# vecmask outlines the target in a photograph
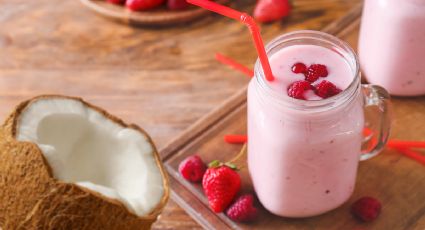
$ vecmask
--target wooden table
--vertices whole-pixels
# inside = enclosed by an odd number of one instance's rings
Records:
[[[186,26],[162,29],[148,28],[133,28],[105,20],[86,9],[76,0],[64,0],[59,3],[46,0],[31,1],[23,0],[1,0],[0,19],[0,119],[4,119],[17,103],[25,99],[41,94],[64,94],[78,96],[104,108],[127,121],[135,123],[146,129],[151,135],[159,148],[166,152],[166,144],[192,124],[247,84],[248,80],[240,74],[230,70],[214,60],[214,53],[219,51],[251,67],[257,57],[247,30],[242,24],[216,16],[211,16]],[[302,29],[320,29],[342,16],[350,9],[356,6],[362,0],[294,0],[294,11],[287,20],[263,26],[263,35],[266,42],[277,35],[291,30]],[[171,200],[159,221],[154,225],[155,229],[196,229],[201,227]],[[240,0],[233,3],[233,7],[251,12],[254,4],[254,0],[244,1]]]

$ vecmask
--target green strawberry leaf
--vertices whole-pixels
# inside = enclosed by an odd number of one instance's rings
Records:
[[[237,166],[235,164],[228,162],[227,161],[224,165],[234,170],[238,170]]]
[[[216,160],[215,160],[211,162],[210,162],[208,166],[210,167],[208,168],[215,168],[223,165],[222,164],[220,161]]]

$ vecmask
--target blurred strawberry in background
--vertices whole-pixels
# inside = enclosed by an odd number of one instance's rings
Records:
[[[291,10],[291,6],[289,0],[258,0],[253,13],[254,18],[258,21],[263,23],[267,23],[279,20],[289,15]],[[114,4],[121,5],[125,4],[128,9],[134,11],[141,11],[150,10],[156,8],[165,3],[168,9],[173,10],[184,10],[189,8],[190,4],[185,0],[105,0],[108,2]]]
[[[291,10],[291,6],[288,0],[259,0],[256,5],[254,11],[254,17],[257,21],[265,23],[276,21],[281,19],[284,17],[288,16]]]
[[[171,10],[183,10],[188,8],[190,4],[185,1],[187,0],[168,0],[167,3],[167,7]]]
[[[127,0],[107,0],[107,2],[114,4],[122,5],[126,3],[124,2]]]
[[[118,5],[123,5],[125,4],[128,9],[134,11],[141,11],[150,10],[156,8],[161,5],[166,1],[167,1],[167,8],[171,10],[184,10],[188,8],[190,4],[185,1],[187,0],[105,0],[109,3],[110,3]]]
[[[127,0],[126,3],[127,8],[134,11],[145,10],[151,9],[156,7],[160,5],[166,1],[164,0]]]

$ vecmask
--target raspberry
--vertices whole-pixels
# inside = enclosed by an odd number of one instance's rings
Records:
[[[327,67],[324,65],[318,64],[314,64],[310,66],[305,74],[305,80],[310,82],[314,82],[320,77],[327,77],[328,75]]]
[[[312,83],[316,81],[317,79],[318,81],[319,75],[313,72],[308,71],[305,75],[305,80]]]
[[[304,94],[306,90],[312,89],[310,82],[300,80],[302,81],[297,81],[293,83],[289,86],[287,91],[288,95],[289,96],[294,98],[299,99],[305,100]]]
[[[351,213],[359,219],[365,222],[369,222],[375,220],[379,215],[381,211],[381,204],[377,199],[370,197],[362,197],[352,204],[351,209]]]
[[[317,75],[320,77],[327,77],[328,75],[328,71],[326,66],[321,64],[315,64],[311,65],[308,69],[308,73],[316,74]]]
[[[328,81],[324,80],[318,84],[314,86],[316,95],[321,96],[319,97],[326,98],[331,97],[340,93],[342,90],[338,88],[332,83]]]
[[[254,199],[253,195],[249,194],[245,195],[243,195],[238,198],[230,207],[227,211],[226,213],[229,218],[237,222],[247,222],[255,220],[258,214],[258,213],[257,209],[253,206],[254,200]]]
[[[205,164],[201,159],[199,156],[195,155],[188,157],[180,163],[179,167],[179,171],[183,178],[192,182],[200,182],[202,179],[205,172],[207,168]]]
[[[292,72],[297,74],[300,73],[305,73],[307,70],[307,68],[305,64],[301,63],[297,63],[293,65],[292,68]]]

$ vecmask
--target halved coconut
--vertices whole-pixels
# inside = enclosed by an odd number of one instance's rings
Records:
[[[89,104],[78,98],[59,96],[40,96],[20,104],[0,128],[0,227],[7,229],[149,229],[167,202],[169,195],[168,181],[156,149],[149,136],[140,128],[135,125],[129,125],[99,108]]]

